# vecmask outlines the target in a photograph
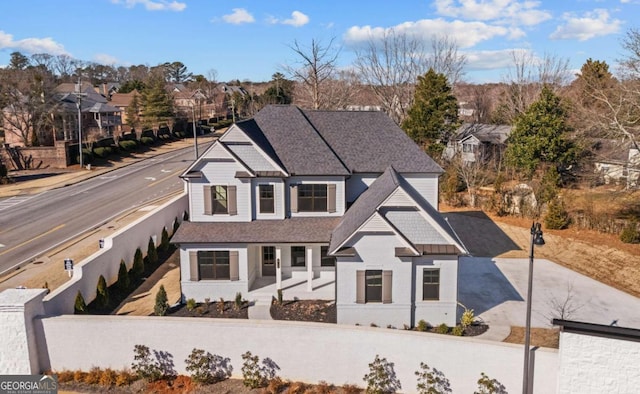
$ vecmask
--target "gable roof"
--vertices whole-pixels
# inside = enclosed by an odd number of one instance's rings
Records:
[[[507,125],[484,124],[476,123],[465,123],[460,126],[456,132],[455,139],[456,141],[461,142],[467,139],[472,135],[480,141],[493,144],[504,144],[511,132],[513,126]]]
[[[350,171],[362,173],[382,173],[390,164],[397,171],[403,173],[443,172],[442,168],[417,145],[395,123],[392,119],[383,112],[375,111],[343,111],[305,110],[304,113],[320,134],[343,161]]]

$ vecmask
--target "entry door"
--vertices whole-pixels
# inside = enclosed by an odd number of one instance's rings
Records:
[[[275,246],[262,246],[262,276],[275,276],[276,272],[275,263],[276,263],[275,258]]]

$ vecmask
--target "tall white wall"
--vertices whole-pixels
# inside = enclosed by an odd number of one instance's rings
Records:
[[[637,393],[640,389],[640,342],[565,332],[560,333],[560,345],[561,343],[558,388],[557,393],[564,393],[599,394],[604,392],[611,393]]]
[[[150,212],[143,217],[117,231],[114,235],[106,238],[104,248],[85,259],[75,264],[72,279],[54,291],[45,298],[44,307],[47,315],[73,313],[76,294],[80,290],[87,305],[95,298],[97,285],[99,277],[103,275],[109,285],[116,282],[120,261],[124,260],[129,269],[132,265],[135,252],[138,247],[145,255],[148,247],[149,238],[155,236],[159,243],[163,227],[170,233],[175,219],[181,221],[188,205],[188,196],[183,194]]]
[[[53,370],[74,369],[88,370],[92,367],[127,368],[133,361],[133,347],[138,343],[159,351],[165,351],[172,355],[177,372],[185,374],[185,360],[193,348],[199,348],[231,359],[234,376],[241,377],[242,354],[248,350],[262,358],[269,357],[280,367],[279,376],[288,379],[313,383],[323,380],[339,385],[349,383],[364,386],[363,377],[368,371],[368,364],[379,354],[395,364],[395,372],[402,385],[402,392],[411,393],[416,391],[416,378],[414,374],[422,361],[441,371],[450,380],[453,393],[470,393],[477,389],[476,383],[482,372],[500,381],[512,394],[520,391],[522,376],[522,346],[467,338],[409,331],[315,323],[225,319],[117,316],[67,316],[41,319],[47,349],[43,353]],[[553,394],[556,389],[558,358],[557,351],[549,349],[537,349],[535,359],[535,393]]]

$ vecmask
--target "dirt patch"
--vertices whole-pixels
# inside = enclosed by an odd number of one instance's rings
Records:
[[[185,305],[180,305],[169,310],[168,315],[175,317],[198,317],[219,318],[248,319],[248,314],[249,302],[244,301],[241,307],[237,308],[234,302],[229,301],[219,302],[201,303],[197,304],[192,308]]]
[[[555,328],[550,329],[544,328],[531,328],[530,337],[530,342],[531,346],[534,346],[550,348],[559,348],[559,329]],[[525,329],[524,327],[512,326],[510,335],[502,342],[518,344],[524,344]]]
[[[318,300],[294,300],[290,301],[283,301],[281,305],[277,302],[273,302],[270,311],[272,318],[276,320],[305,321],[327,323],[336,323],[336,306],[334,301]]]

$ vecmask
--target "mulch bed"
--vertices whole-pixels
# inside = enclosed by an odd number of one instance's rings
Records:
[[[328,323],[336,323],[336,306],[334,301],[320,300],[293,300],[289,301],[283,301],[281,305],[276,301],[273,302],[270,310],[271,316],[275,320],[306,321]]]
[[[467,327],[464,331],[462,335],[466,337],[473,336],[477,336],[482,334],[488,330],[489,326],[483,323],[474,323]],[[452,331],[454,327],[449,327],[447,333],[443,333],[438,331],[438,327],[433,327],[429,326],[425,332],[435,333],[449,335],[454,335]],[[419,331],[419,330],[414,328],[414,330]]]
[[[170,309],[167,314],[168,316],[181,317],[194,317],[217,318],[225,318],[248,319],[248,311],[249,303],[245,301],[240,309],[237,309],[234,302],[229,301],[225,301],[223,311],[220,310],[220,302],[201,303],[197,304],[195,308],[191,310],[187,308],[186,304],[177,306]]]

